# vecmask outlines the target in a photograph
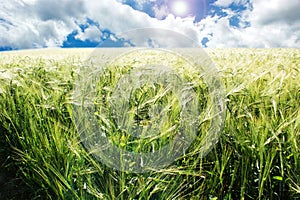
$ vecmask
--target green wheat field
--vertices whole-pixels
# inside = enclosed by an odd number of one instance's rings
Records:
[[[92,53],[94,49],[47,49],[4,52],[0,52],[0,199],[119,199],[123,200],[172,199],[205,199],[209,200],[240,199],[300,199],[300,49],[205,49],[218,71],[218,75],[224,85],[226,115],[219,141],[204,158],[199,155],[202,136],[210,122],[203,115],[203,127],[199,128],[197,137],[185,154],[178,158],[168,167],[143,173],[122,172],[108,167],[97,160],[93,154],[85,148],[72,115],[74,103],[72,96],[79,70],[86,58]],[[139,113],[140,123],[150,123],[145,102],[149,102],[153,98],[169,108],[164,129],[164,134],[158,135],[155,139],[135,140],[126,133],[118,131],[113,125],[113,112],[105,105],[109,104],[109,96],[120,72],[117,67],[109,69],[110,78],[101,78],[98,84],[98,93],[102,95],[95,104],[99,112],[95,112],[95,116],[110,140],[116,146],[132,151],[154,151],[169,142],[176,132],[180,107],[174,96],[158,86],[154,90],[146,86],[132,95],[129,103],[133,108],[139,106],[143,112]],[[195,90],[199,95],[204,110],[207,99],[207,89],[201,81],[191,75],[187,77],[196,83]]]

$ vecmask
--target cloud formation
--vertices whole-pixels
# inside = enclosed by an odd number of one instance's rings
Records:
[[[216,12],[208,15],[200,21],[196,22],[194,17],[180,18],[168,13],[167,9],[162,6],[154,6],[152,12],[155,13],[156,18],[150,16],[146,13],[132,8],[131,6],[124,4],[125,0],[101,0],[101,2],[94,0],[66,0],[62,1],[58,0],[12,0],[8,1],[4,0],[0,0],[0,47],[11,47],[17,49],[44,47],[62,46],[70,34],[75,33],[74,39],[85,41],[100,42],[104,30],[108,30],[117,36],[121,33],[134,29],[147,27],[168,29],[182,33],[190,37],[200,44],[205,37],[207,47],[300,47],[300,5],[297,0],[290,0],[283,3],[279,0],[216,0],[211,6],[215,8]],[[142,1],[136,0],[136,4],[141,7],[146,3],[153,3],[156,1],[144,0]],[[88,23],[89,19],[96,24],[91,24],[83,29],[81,26]],[[240,7],[244,9],[235,9]]]
[[[62,1],[52,1],[40,0],[20,1],[16,0],[6,1],[1,1],[0,16],[1,20],[0,33],[0,46],[9,46],[15,48],[21,48],[48,47],[61,46],[69,33],[76,28],[76,22],[72,19],[80,18],[84,11],[79,0],[74,6],[73,9],[69,9],[71,0]]]
[[[207,46],[212,47],[270,47],[300,47],[300,16],[299,12],[300,8],[300,4],[295,0],[286,1],[282,6],[282,1],[278,0],[267,1],[261,0],[252,0],[252,3],[244,3],[247,1],[239,0],[220,0],[215,3],[223,6],[227,6],[231,4],[239,4],[246,5],[247,9],[239,13],[237,13],[229,8],[224,8],[224,11],[228,13],[227,17],[216,18],[208,17],[199,23],[200,27],[204,27],[202,33],[202,37],[210,37],[210,39],[207,43]],[[230,24],[230,19],[234,16],[238,16],[240,25],[243,28],[237,28],[231,25]],[[244,27],[245,24],[249,24],[248,25]]]
[[[242,5],[247,3],[247,0],[217,0],[214,4],[218,6],[225,7],[227,7],[231,5],[232,4],[237,4]]]

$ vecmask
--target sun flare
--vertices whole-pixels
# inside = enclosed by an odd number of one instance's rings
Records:
[[[187,14],[188,10],[188,6],[186,2],[182,0],[176,0],[178,1],[174,1],[172,5],[172,10],[175,15],[182,16]]]

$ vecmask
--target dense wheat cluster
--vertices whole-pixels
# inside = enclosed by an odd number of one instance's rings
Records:
[[[139,174],[114,170],[101,163],[84,147],[72,116],[73,106],[72,92],[81,66],[92,50],[88,49],[25,51],[5,53],[0,53],[0,182],[6,190],[0,191],[0,198],[65,199],[261,199],[296,199],[300,197],[300,60],[300,49],[206,49],[207,53],[215,64],[225,88],[226,116],[220,140],[205,158],[199,157],[197,146],[201,138],[195,141],[183,156],[177,159],[169,166],[160,170]],[[134,143],[124,135],[111,131],[110,138],[115,145],[132,150]],[[171,124],[176,122],[176,101],[168,119]],[[162,100],[167,105],[171,102],[172,94]],[[101,79],[99,85],[108,86],[107,80]],[[194,91],[206,93],[199,83],[199,88]],[[169,138],[162,139],[161,144],[165,144]],[[153,144],[147,140],[145,144]],[[3,178],[8,172],[10,176]],[[160,93],[160,88],[154,94]],[[166,126],[167,131],[172,126]],[[106,109],[105,114],[111,113]]]

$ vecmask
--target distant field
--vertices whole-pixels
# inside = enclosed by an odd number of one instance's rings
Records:
[[[0,189],[0,199],[196,199],[300,199],[300,49],[204,49],[216,66],[218,75],[224,86],[226,117],[219,141],[204,159],[200,156],[202,135],[213,120],[203,114],[203,127],[197,127],[198,133],[197,137],[185,154],[174,161],[169,167],[140,174],[114,170],[99,162],[95,157],[82,143],[82,132],[77,129],[74,117],[74,100],[72,95],[79,76],[79,70],[95,49],[43,49],[6,52],[0,52]],[[93,104],[100,111],[94,113],[98,120],[99,126],[103,127],[111,142],[118,147],[134,151],[151,151],[166,144],[179,129],[178,121],[180,106],[173,95],[160,86],[153,88],[148,85],[135,93],[128,104],[134,108],[144,108],[143,112],[138,113],[141,123],[148,124],[152,121],[147,112],[152,105],[151,98],[157,98],[160,103],[170,107],[164,134],[154,140],[137,141],[125,132],[118,131],[115,127],[113,112],[103,105],[110,105],[111,90],[124,70],[131,70],[130,60],[122,70],[118,70],[118,66],[112,67],[107,75],[97,84],[98,94],[102,96]],[[182,69],[183,74],[194,83],[193,88],[200,98],[199,103],[204,108],[208,105],[209,91],[199,78]],[[121,50],[103,49],[104,54],[113,54]],[[179,67],[186,68],[180,65],[181,60],[177,60]]]

